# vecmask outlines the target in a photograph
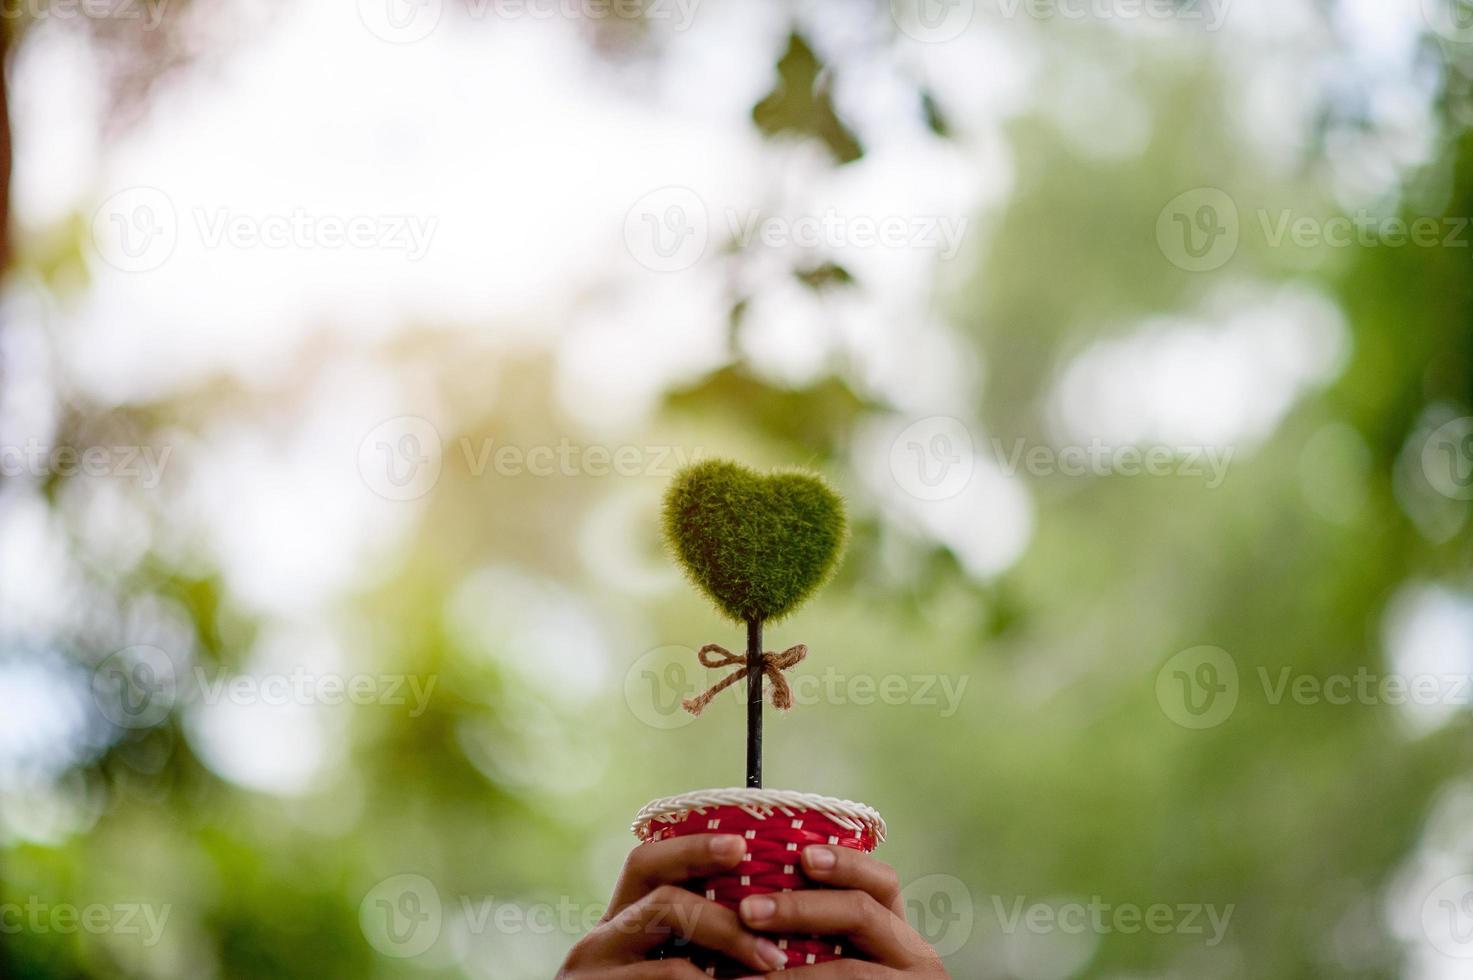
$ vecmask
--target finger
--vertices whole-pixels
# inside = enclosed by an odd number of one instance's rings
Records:
[[[898,877],[891,866],[868,855],[849,848],[813,844],[802,852],[802,867],[807,876],[817,882],[839,888],[860,890],[868,893],[880,904],[902,918],[905,914]]]
[[[820,964],[790,969],[758,976],[747,977],[743,980],[895,980],[902,977],[900,971],[888,966],[872,962],[849,959],[840,959]]]
[[[825,934],[843,934],[861,950],[881,963],[905,967],[920,961],[924,957],[925,943],[907,924],[866,892],[855,890],[809,890],[746,897],[740,905],[740,920],[751,928],[766,932]]]
[[[665,959],[667,960],[640,962],[613,967],[596,968],[584,971],[575,971],[567,977],[559,980],[709,980],[708,975],[688,960],[680,959]]]
[[[600,958],[614,963],[640,959],[652,949],[676,936],[706,949],[722,953],[760,971],[776,969],[786,963],[786,954],[769,939],[755,935],[743,927],[735,912],[675,885],[660,886],[596,930],[595,953]]]
[[[740,863],[746,852],[745,839],[736,835],[706,835],[689,836],[642,844],[630,852],[603,920],[609,920],[659,885],[679,883],[731,869]]]

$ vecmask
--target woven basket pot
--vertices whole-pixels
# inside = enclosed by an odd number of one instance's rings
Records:
[[[747,839],[747,853],[741,865],[730,872],[687,883],[689,889],[734,910],[746,896],[821,887],[804,876],[800,864],[800,851],[812,844],[838,845],[869,853],[885,840],[886,826],[879,813],[867,806],[849,801],[792,791],[736,788],[700,791],[657,800],[644,807],[635,818],[632,829],[644,843],[697,834],[739,834]],[[770,937],[787,953],[789,969],[844,958],[861,958],[857,951],[846,948],[841,938],[807,935]],[[688,958],[712,977],[739,978],[752,975],[751,968],[696,947],[667,945],[656,955]]]

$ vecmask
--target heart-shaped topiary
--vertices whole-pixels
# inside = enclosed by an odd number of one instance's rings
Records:
[[[737,621],[768,621],[778,619],[795,609],[833,574],[849,533],[842,500],[818,475],[789,469],[764,476],[730,460],[708,460],[688,466],[676,475],[665,496],[663,519],[666,541],[691,579],[706,592],[724,614]]]

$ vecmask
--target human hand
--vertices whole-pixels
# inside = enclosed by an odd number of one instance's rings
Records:
[[[753,930],[776,933],[842,935],[849,944],[869,957],[869,961],[846,959],[762,974],[768,980],[944,980],[949,976],[936,951],[906,922],[898,879],[892,867],[874,858],[849,848],[813,845],[802,852],[802,869],[809,878],[827,888],[745,897],[740,906],[740,921]]]
[[[573,947],[556,977],[560,980],[707,980],[706,974],[686,959],[647,960],[648,953],[674,936],[726,955],[760,973],[780,968],[786,956],[772,941],[744,928],[735,912],[680,887],[681,883],[735,868],[746,853],[746,842],[738,835],[693,835],[639,845],[630,853],[602,921]]]

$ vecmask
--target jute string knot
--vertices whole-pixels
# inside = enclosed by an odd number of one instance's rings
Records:
[[[718,644],[704,645],[698,652],[700,663],[709,670],[739,665],[739,669],[733,672],[705,692],[694,698],[683,700],[682,705],[690,714],[698,716],[713,699],[729,686],[748,676],[747,657],[743,654],[735,654]],[[793,704],[791,689],[781,672],[795,666],[807,656],[807,646],[798,643],[779,654],[769,651],[761,655],[761,669],[771,685],[771,699],[774,706],[781,710],[789,710]]]

